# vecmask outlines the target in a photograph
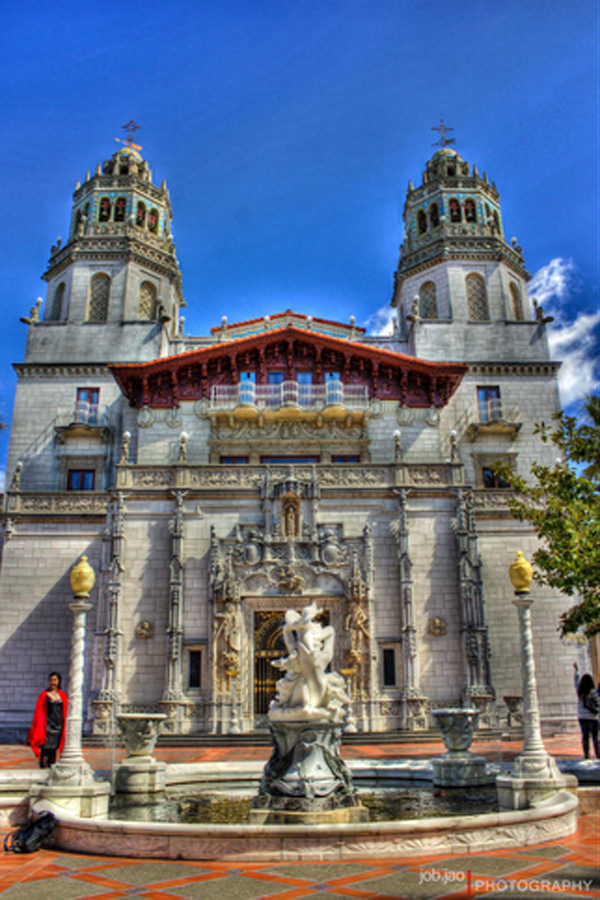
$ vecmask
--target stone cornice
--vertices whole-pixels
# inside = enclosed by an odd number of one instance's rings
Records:
[[[20,363],[16,363],[12,365],[20,379],[51,378],[62,379],[66,377],[80,377],[88,379],[98,377],[106,378],[110,374],[106,365],[101,363],[51,364]]]
[[[456,240],[439,241],[403,254],[400,260],[397,272],[399,282],[418,273],[426,271],[436,264],[452,262],[475,262],[500,261],[506,264],[509,269],[526,281],[530,280],[531,276],[516,253],[501,240],[494,241],[494,246],[477,246],[479,239],[475,238],[471,239],[466,238],[460,241]]]
[[[467,375],[503,375],[519,377],[526,376],[554,376],[561,366],[561,362],[557,361],[548,360],[527,362],[519,361],[470,361]],[[533,322],[527,324],[537,325]]]

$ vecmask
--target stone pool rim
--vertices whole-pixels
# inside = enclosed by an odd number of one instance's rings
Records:
[[[199,860],[217,859],[227,861],[347,860],[367,856],[418,856],[424,854],[464,853],[523,846],[555,840],[576,830],[578,799],[571,791],[563,790],[525,810],[510,810],[484,814],[355,824],[327,825],[201,825],[139,822],[93,818],[79,818],[47,800],[37,801],[32,807],[34,813],[50,810],[58,816],[59,824],[47,846],[65,851],[104,856]]]

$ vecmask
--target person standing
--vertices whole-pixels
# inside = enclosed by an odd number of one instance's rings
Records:
[[[598,722],[599,702],[597,693],[592,676],[586,673],[579,678],[578,667],[574,662],[574,673],[575,687],[578,698],[578,705],[577,714],[581,732],[584,757],[589,759],[589,744],[591,739],[596,758],[600,758],[598,744]]]
[[[48,678],[48,687],[40,693],[36,703],[32,723],[27,736],[27,741],[40,762],[40,768],[48,768],[56,762],[57,755],[61,753],[64,745],[68,700],[67,694],[61,690],[61,675],[57,672],[51,672]]]

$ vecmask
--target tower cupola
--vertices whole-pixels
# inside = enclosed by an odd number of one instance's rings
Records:
[[[102,353],[102,359],[138,355],[141,347],[157,356],[166,351],[166,340],[178,333],[180,309],[185,306],[180,271],[172,234],[172,211],[169,193],[164,179],[159,186],[153,183],[151,171],[138,145],[133,143],[130,124],[128,137],[116,152],[75,186],[68,240],[54,244],[43,280],[49,283],[42,325],[103,326],[101,334],[98,330],[92,343],[94,355]],[[79,332],[78,342],[85,354],[89,352],[84,332]],[[32,352],[36,346],[41,352],[47,341],[30,340]],[[112,334],[113,327],[121,330]]]
[[[420,184],[409,183],[404,206],[404,240],[401,246],[391,306],[398,308],[399,331],[409,342],[411,351],[431,359],[453,347],[457,358],[467,358],[474,335],[473,326],[487,325],[496,329],[501,322],[529,322],[533,317],[525,283],[531,278],[526,269],[521,249],[514,237],[509,243],[505,237],[499,193],[494,182],[463,158],[445,139],[446,126],[441,123],[442,136],[441,144],[425,165]],[[478,330],[479,342],[484,333]]]

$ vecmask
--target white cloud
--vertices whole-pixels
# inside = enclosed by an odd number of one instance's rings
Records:
[[[381,307],[372,315],[367,319],[365,324],[369,333],[375,336],[388,336],[393,334],[394,330],[394,320],[396,317],[396,310],[391,308],[389,305]]]
[[[559,305],[569,298],[576,279],[576,267],[571,259],[554,258],[548,265],[538,270],[529,283],[528,288],[529,296],[536,299],[543,306],[550,304],[554,306]]]
[[[578,283],[577,270],[572,260],[556,258],[536,272],[528,286],[529,295],[535,298],[544,308],[545,313],[555,317],[548,329],[548,339],[552,358],[563,362],[558,376],[562,406],[568,407],[581,401],[588,394],[600,389],[600,380],[597,366],[598,358],[598,327],[600,323],[600,310],[594,313],[573,310],[573,296]]]

